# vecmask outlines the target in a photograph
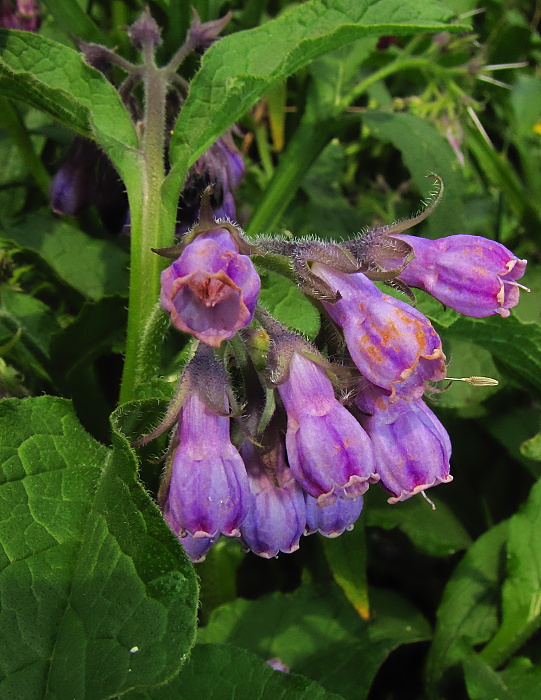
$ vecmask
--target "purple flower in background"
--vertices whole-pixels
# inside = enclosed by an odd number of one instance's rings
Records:
[[[52,210],[56,213],[71,216],[75,216],[85,209],[92,201],[95,194],[95,173],[99,155],[98,148],[94,142],[77,136],[73,141],[66,155],[65,161],[56,173],[52,181],[50,193]]]
[[[280,658],[276,657],[275,658],[269,659],[266,663],[270,666],[276,671],[278,671],[286,673],[290,673],[290,668],[282,662]]]
[[[293,474],[302,487],[322,505],[333,503],[338,498],[355,499],[364,493],[370,484],[377,481],[371,444],[366,434],[354,417],[335,398],[333,386],[323,367],[316,362],[294,351],[289,364],[289,377],[277,387],[287,413],[287,423],[286,444],[288,460]]]
[[[239,536],[239,529],[247,513],[250,495],[248,480],[242,458],[230,441],[229,430],[230,419],[225,415],[219,415],[206,403],[202,387],[192,386],[191,391],[181,409],[177,434],[178,442],[171,462],[169,482],[160,495],[160,501],[166,520],[173,531],[181,537],[187,534],[196,539],[206,539],[210,549],[210,538],[215,538],[220,532],[229,536]],[[223,413],[229,408],[224,395]]]
[[[170,313],[173,325],[178,329],[194,336],[208,345],[218,347],[222,341],[232,338],[238,330],[247,326],[252,320],[260,287],[260,279],[249,257],[240,253],[237,241],[227,229],[218,227],[200,234],[186,246],[178,259],[162,273],[161,305]]]
[[[509,316],[509,309],[517,305],[521,286],[515,281],[524,275],[527,261],[519,259],[500,243],[481,237],[469,235],[456,235],[435,240],[426,239],[404,234],[395,234],[394,238],[399,238],[412,246],[415,256],[398,278],[410,286],[423,289],[447,306],[463,314],[478,318],[498,314],[504,317]]]
[[[357,395],[356,401],[358,408],[366,414],[360,419],[372,442],[376,463],[381,485],[393,495],[388,499],[389,503],[395,503],[408,498],[434,485],[451,481],[449,461],[451,454],[451,445],[447,432],[435,415],[421,399],[414,401],[390,403],[387,395],[376,387],[367,387]]]
[[[241,454],[247,469],[251,491],[251,498],[248,513],[240,529],[243,541],[254,553],[265,558],[271,558],[277,555],[279,551],[290,553],[299,549],[299,540],[305,530],[306,512],[303,492],[285,463],[283,443],[278,440],[271,449],[262,451],[247,439],[241,448]]]
[[[41,11],[39,7],[39,3],[32,0],[17,0],[15,9],[9,0],[0,0],[0,26],[6,28],[11,29],[24,30],[32,32],[37,32],[41,24]]]
[[[194,164],[189,170],[179,203],[177,218],[177,234],[183,233],[190,229],[197,220],[199,215],[201,196],[207,187],[211,187],[210,205],[216,219],[222,219],[235,220],[236,212],[232,191],[236,189],[240,183],[244,174],[244,163],[241,154],[228,131],[223,136],[214,143]]]
[[[445,359],[439,337],[428,320],[413,307],[382,292],[362,273],[347,274],[316,262],[312,267],[312,272],[322,278],[341,298],[334,303],[323,302],[324,307],[336,324],[343,328],[348,349],[353,360],[360,371],[370,382],[391,392],[391,402],[401,397],[411,401],[422,397],[427,382],[439,381],[446,376]]]
[[[363,506],[363,497],[361,496],[353,500],[338,499],[333,504],[322,507],[318,505],[317,500],[306,494],[305,498],[306,504],[306,535],[318,532],[326,537],[333,538],[339,536],[346,530],[351,530],[354,524],[360,516]]]

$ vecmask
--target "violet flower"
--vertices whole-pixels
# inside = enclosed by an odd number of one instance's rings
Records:
[[[306,511],[303,492],[284,460],[284,448],[281,442],[277,442],[271,450],[261,451],[248,439],[241,448],[241,454],[245,463],[250,483],[251,493],[250,506],[246,517],[240,529],[243,542],[256,554],[265,558],[275,557],[280,552],[291,553],[299,549],[299,540],[304,531],[306,522]]]
[[[240,536],[239,529],[247,514],[250,496],[248,480],[242,458],[230,441],[229,430],[229,418],[225,415],[219,415],[204,401],[202,387],[193,387],[180,411],[178,431],[178,446],[174,452],[167,486],[161,489],[160,500],[164,515],[171,528],[180,538],[187,534],[196,539],[215,538],[220,532],[228,536]],[[227,408],[227,401],[224,396],[224,413]]]
[[[13,3],[8,0],[0,0],[0,26],[9,29],[24,30],[32,32],[37,32],[41,24],[41,14],[40,3],[33,0],[17,0],[15,9]]]
[[[377,481],[371,444],[366,434],[354,417],[335,398],[333,386],[322,365],[297,352],[293,352],[289,364],[289,377],[277,387],[287,413],[286,447],[289,464],[296,479],[304,489],[322,505],[331,504],[338,498],[355,499],[364,493],[370,484]]]
[[[398,278],[410,286],[423,289],[447,306],[465,315],[477,318],[498,314],[504,317],[509,316],[509,309],[518,304],[520,288],[527,289],[515,281],[524,275],[527,261],[519,259],[500,243],[481,237],[469,235],[456,235],[435,240],[426,239],[404,234],[394,234],[394,238],[399,238],[412,246],[415,256]]]
[[[427,318],[411,306],[382,292],[362,273],[347,274],[316,262],[312,267],[312,272],[320,277],[341,297],[334,303],[322,302],[326,310],[336,324],[343,328],[349,353],[361,373],[372,383],[391,392],[391,402],[402,398],[414,401],[423,395],[426,383],[442,380],[446,375],[445,360],[440,339]]]
[[[225,228],[217,227],[200,234],[186,246],[178,259],[161,274],[162,289],[160,298],[163,308],[170,313],[173,325],[178,329],[194,336],[206,344],[215,347],[234,336],[238,330],[249,325],[252,320],[260,287],[260,279],[249,257],[239,253],[239,246],[233,235]]]
[[[179,203],[177,215],[177,234],[182,234],[191,228],[198,219],[202,194],[207,187],[211,187],[210,203],[215,219],[236,220],[236,211],[232,191],[238,187],[244,174],[244,161],[231,136],[230,132],[226,132],[223,136],[210,146],[208,150],[199,158],[189,170]]]
[[[318,505],[317,501],[309,495],[305,494],[306,508],[306,535],[318,532],[325,537],[332,538],[339,536],[346,530],[351,530],[354,524],[360,516],[363,506],[363,497],[361,496],[353,500],[338,499],[333,504],[322,507]]]
[[[451,455],[451,446],[448,434],[438,419],[422,400],[390,402],[388,396],[376,387],[368,387],[357,395],[356,402],[358,408],[366,414],[360,420],[371,439],[381,485],[393,495],[387,502],[394,503],[404,500],[432,486],[451,481],[449,460]]]

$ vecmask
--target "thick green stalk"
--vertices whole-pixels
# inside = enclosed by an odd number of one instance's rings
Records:
[[[161,224],[162,214],[161,191],[165,176],[164,171],[165,106],[166,85],[165,77],[155,63],[151,47],[144,51],[145,64],[144,73],[144,94],[145,100],[144,131],[142,139],[143,163],[140,186],[142,197],[128,190],[130,200],[131,240],[130,285],[126,350],[120,397],[121,404],[133,398],[137,377],[141,372],[141,363],[145,364],[145,358],[140,352],[140,343],[153,311],[160,289],[159,277],[163,266],[162,259],[150,249],[168,246],[173,238],[173,231],[164,230]]]

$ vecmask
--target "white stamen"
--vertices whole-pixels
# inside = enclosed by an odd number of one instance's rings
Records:
[[[520,62],[497,64],[485,65],[482,70],[487,70],[491,71],[527,67],[529,62],[522,61],[524,62]]]
[[[489,76],[479,74],[477,77],[479,80],[507,89],[512,90],[512,85],[503,82]]]
[[[490,147],[494,150],[494,147],[486,131],[480,121],[477,115],[473,109],[471,105],[467,107],[467,111],[470,117],[485,140]]]
[[[505,284],[507,284],[515,286],[527,292],[530,292],[531,290],[525,286],[513,280],[503,280]]]
[[[436,507],[432,500],[426,495],[425,491],[422,491],[420,492],[424,499],[428,502],[434,512],[436,509]]]
[[[458,378],[446,377],[446,380],[453,381],[460,381],[468,383],[474,386],[496,386],[499,384],[498,380],[492,378],[479,376],[472,376],[465,378]]]

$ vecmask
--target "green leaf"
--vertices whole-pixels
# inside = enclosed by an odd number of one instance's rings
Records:
[[[530,659],[523,657],[519,657],[513,659],[509,666],[501,672],[501,676],[506,684],[514,695],[519,700],[537,700],[541,695],[541,667],[539,664],[533,665]]]
[[[370,612],[366,569],[367,563],[367,550],[365,532],[365,515],[362,514],[351,532],[345,533],[339,537],[331,538],[321,537],[321,542],[328,563],[334,579],[362,619],[368,620]]]
[[[136,133],[130,118],[116,90],[103,74],[86,64],[81,54],[72,49],[32,33],[0,29],[0,94],[31,104],[87,138],[95,139],[109,155],[125,182],[132,179],[140,160]]]
[[[499,589],[509,525],[506,520],[484,533],[470,548],[449,579],[437,615],[437,622],[427,662],[426,673],[427,689],[431,697],[438,697],[437,688],[441,678],[446,670],[463,659],[473,645],[484,643],[493,635],[498,625]]]
[[[110,698],[134,688],[163,683],[177,672],[193,641],[197,606],[197,585],[193,570],[158,511],[136,479],[136,460],[125,439],[115,431],[111,450],[84,433],[67,401],[47,396],[22,400],[7,400],[0,403],[0,460],[2,464],[0,492],[0,596],[2,600],[0,627],[2,631],[0,697]]]
[[[375,488],[368,491],[365,498],[367,525],[380,527],[388,530],[398,527],[415,545],[420,550],[431,556],[449,556],[470,546],[471,539],[461,523],[447,505],[434,496],[431,489],[430,497],[436,505],[436,510],[432,510],[430,506],[420,495],[392,505],[387,504],[386,496],[381,489]]]
[[[468,690],[468,695],[471,700],[487,700],[487,698],[493,698],[499,700],[524,700],[524,696],[517,696],[511,692],[500,675],[489,666],[479,655],[472,651],[463,661],[466,685]]]
[[[54,217],[50,214],[36,213],[17,223],[4,222],[2,237],[37,253],[53,268],[60,278],[89,299],[98,299],[104,296],[118,294],[123,295],[127,294],[129,257],[127,253],[110,241],[92,238],[67,221]]]
[[[63,395],[71,398],[78,416],[82,423],[94,436],[107,442],[109,431],[108,416],[114,406],[104,392],[104,388],[110,391],[111,386],[104,387],[96,374],[95,361],[104,355],[123,352],[124,347],[127,313],[124,299],[120,297],[105,297],[96,302],[85,304],[77,318],[54,337],[51,348],[52,362],[52,374]],[[113,400],[116,404],[116,395]]]
[[[181,674],[168,684],[159,688],[144,692],[131,693],[126,696],[130,700],[192,700],[196,698],[207,700],[269,700],[338,700],[340,696],[325,690],[315,682],[296,674],[289,674],[273,670],[267,663],[243,649],[228,645],[197,644],[193,649],[190,657]]]
[[[523,442],[520,446],[520,451],[522,455],[528,459],[531,459],[537,461],[541,461],[541,431],[531,438]]]
[[[49,307],[39,300],[21,292],[16,292],[8,288],[0,288],[0,340],[5,340],[10,337],[20,328],[22,337],[28,347],[35,352],[42,358],[49,358],[51,341],[54,334],[59,331],[59,326]]]
[[[169,187],[180,189],[186,169],[230,126],[264,95],[275,84],[281,82],[317,57],[361,38],[389,34],[400,35],[426,31],[438,31],[445,27],[450,30],[459,30],[459,25],[445,25],[452,15],[445,8],[432,2],[421,0],[405,5],[398,0],[346,0],[330,3],[326,0],[309,0],[299,5],[294,5],[278,17],[256,28],[224,37],[213,45],[203,56],[200,69],[192,81],[188,96],[174,129],[170,149],[170,161],[176,164],[169,177]]]
[[[53,15],[57,27],[61,27],[69,36],[74,37],[80,40],[102,44],[106,44],[106,36],[98,27],[91,17],[83,8],[78,0],[44,0],[44,3]]]
[[[229,643],[254,651],[264,659],[278,657],[295,672],[302,673],[315,680],[328,690],[356,700],[366,697],[376,672],[390,652],[401,644],[427,639],[430,635],[430,629],[423,617],[407,602],[395,594],[371,589],[370,594],[375,619],[369,622],[362,621],[338,587],[304,586],[291,595],[277,594],[250,601],[240,599],[222,606],[213,612],[208,625],[199,630],[198,642]]]
[[[538,539],[541,526],[541,479],[533,487],[527,502],[522,509],[509,520],[509,534],[507,546],[507,575],[502,590],[502,622],[498,631],[481,653],[482,658],[493,667],[498,667],[534,633],[541,627],[541,544]]]
[[[258,301],[278,320],[291,328],[301,332],[310,338],[314,338],[319,330],[320,318],[317,311],[302,293],[297,286],[281,275],[270,271],[260,271],[261,279],[261,289]]]
[[[437,238],[454,234],[464,233],[467,229],[462,202],[465,197],[465,181],[455,155],[450,145],[433,124],[426,120],[409,113],[385,113],[368,109],[363,115],[363,123],[368,126],[377,138],[391,142],[402,154],[405,163],[423,197],[430,187],[429,173],[435,173],[442,178],[445,189],[441,203],[428,219],[428,228],[432,236]]]
[[[535,323],[524,323],[515,316],[511,315],[507,320],[497,316],[481,319],[459,318],[449,330],[449,336],[462,338],[479,345],[491,352],[496,364],[502,368],[510,376],[516,379],[522,384],[533,389],[539,394],[541,390],[541,356],[539,352],[541,345],[541,324]]]

